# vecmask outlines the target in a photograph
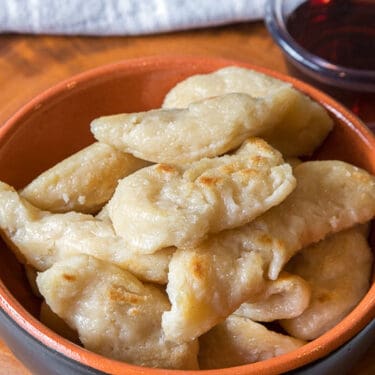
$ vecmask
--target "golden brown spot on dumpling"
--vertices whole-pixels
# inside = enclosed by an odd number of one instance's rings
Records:
[[[275,247],[279,248],[280,249],[285,249],[286,247],[285,242],[281,240],[277,239],[274,239],[273,242]]]
[[[356,172],[358,173],[353,173],[352,176],[353,178],[361,183],[370,183],[372,178],[371,177],[370,175],[367,175],[360,172]]]
[[[132,120],[132,124],[135,125],[139,125],[141,123],[142,119],[140,116],[134,116]]]
[[[73,275],[67,274],[63,274],[63,278],[68,281],[71,282],[76,281],[76,277]]]
[[[203,279],[204,277],[205,271],[203,259],[199,257],[194,257],[191,261],[191,270],[195,278],[199,279]]]
[[[205,185],[210,186],[214,185],[220,181],[220,178],[216,177],[212,177],[202,176],[197,180],[201,183]]]
[[[223,173],[228,175],[234,173],[238,168],[238,167],[237,163],[230,163],[232,164],[227,164],[223,166],[220,168]]]
[[[257,167],[266,166],[266,161],[264,157],[257,155],[250,157],[249,159],[254,167]]]
[[[133,304],[135,305],[143,303],[147,298],[148,297],[144,296],[138,294],[132,293],[120,286],[113,286],[109,291],[109,299],[113,301],[114,302],[128,304]]]
[[[325,302],[327,302],[332,299],[331,298],[330,294],[328,293],[322,292],[324,293],[322,293],[317,296],[317,300],[322,303]]]
[[[266,234],[261,236],[260,235],[259,242],[265,246],[270,245],[272,245],[273,241],[273,238]]]
[[[137,308],[133,307],[128,310],[128,315],[131,316],[135,317],[141,314],[141,310]]]
[[[162,173],[172,173],[176,171],[176,170],[173,166],[166,164],[160,164],[156,166],[157,171],[161,172]]]
[[[247,169],[242,169],[242,170],[238,172],[242,174],[240,175],[249,176],[255,176],[259,174],[259,171],[256,170],[251,168],[245,168]]]

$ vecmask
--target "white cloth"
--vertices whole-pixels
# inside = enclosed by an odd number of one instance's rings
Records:
[[[263,18],[263,11],[265,0],[0,0],[0,32],[34,33],[78,35],[138,35],[213,26],[259,19]]]

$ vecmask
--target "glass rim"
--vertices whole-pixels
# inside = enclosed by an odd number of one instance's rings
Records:
[[[375,92],[375,70],[362,70],[350,68],[335,64],[328,61],[311,53],[300,45],[295,40],[290,34],[287,29],[281,6],[283,0],[267,0],[265,7],[265,22],[268,29],[274,40],[290,59],[292,63],[296,65],[307,74],[314,77],[314,79],[327,83],[327,81],[332,85],[353,90]]]

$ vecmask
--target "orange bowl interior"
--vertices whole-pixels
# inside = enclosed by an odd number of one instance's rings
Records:
[[[40,173],[64,158],[94,141],[89,129],[90,121],[98,116],[126,112],[140,111],[159,107],[167,91],[184,78],[197,73],[206,73],[228,65],[238,65],[255,69],[293,83],[298,88],[325,106],[335,121],[335,128],[314,157],[318,158],[346,160],[375,174],[375,140],[371,132],[353,115],[330,98],[311,87],[296,80],[243,63],[219,59],[162,57],[126,61],[87,72],[63,82],[38,96],[19,111],[0,130],[0,179],[17,188],[21,188]],[[101,357],[67,341],[48,329],[37,320],[40,302],[31,292],[22,268],[5,244],[0,242],[1,261],[0,266],[0,305],[19,325],[45,344],[71,358],[105,372],[146,374],[175,373],[180,371],[141,368]],[[254,374],[264,370],[269,374],[282,372],[301,366],[326,355],[359,332],[374,316],[375,302],[375,283],[354,311],[337,326],[316,340],[293,352],[265,361],[231,369],[206,371],[213,374]]]

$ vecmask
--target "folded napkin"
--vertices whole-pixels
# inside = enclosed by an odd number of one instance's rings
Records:
[[[0,0],[0,32],[32,33],[82,35],[134,35],[164,32],[212,26],[258,19],[262,18],[265,0],[83,0]]]

